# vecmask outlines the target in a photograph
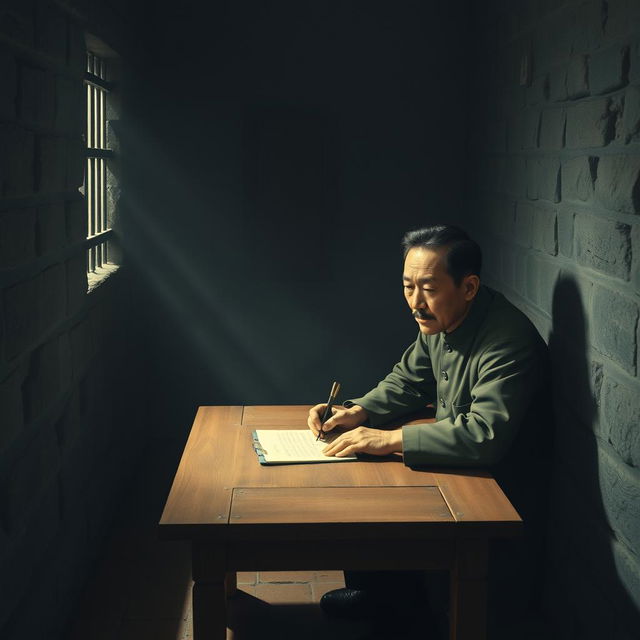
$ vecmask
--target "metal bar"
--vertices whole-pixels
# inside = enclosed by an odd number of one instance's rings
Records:
[[[101,137],[100,148],[106,148],[106,112],[105,95],[106,95],[104,91],[99,91],[100,95],[100,123]]]
[[[92,116],[93,134],[94,145],[99,148],[100,143],[99,136],[99,128],[98,124],[99,114],[99,110],[98,89],[94,87],[92,88],[93,94],[93,112]]]
[[[111,158],[115,157],[113,150],[109,149],[101,149],[93,147],[88,147],[86,151],[87,157],[104,158]]]
[[[91,120],[92,105],[91,101],[92,95],[92,88],[89,86],[87,86],[87,146],[92,147],[94,146],[92,137]]]
[[[87,71],[84,75],[84,82],[89,85],[99,88],[106,91],[110,91],[114,89],[114,83],[105,80],[101,78],[97,75]]]
[[[97,179],[96,198],[96,229],[97,233],[103,232],[102,225],[102,193],[103,189],[102,180],[102,167],[103,159],[95,159]],[[97,267],[102,267],[102,258],[101,245],[96,245],[96,263]]]
[[[105,231],[108,227],[107,222],[107,184],[106,161],[102,159],[100,160],[102,167],[102,212],[101,231]],[[103,244],[101,247],[103,264],[107,262],[107,245]]]
[[[20,267],[0,270],[0,288],[6,288],[27,280],[38,275],[49,267],[53,265],[62,263],[71,257],[79,255],[100,243],[106,242],[114,237],[114,230],[107,230],[102,233],[70,245],[64,246],[57,250],[35,259],[31,262],[24,263]]]
[[[97,195],[99,187],[98,183],[97,168],[96,164],[98,159],[91,159],[92,164],[93,180],[93,190],[92,194],[93,206],[92,204],[93,212],[93,233],[94,235],[98,233],[98,202]],[[92,269],[92,271],[95,271],[96,265],[96,251],[94,250]]]

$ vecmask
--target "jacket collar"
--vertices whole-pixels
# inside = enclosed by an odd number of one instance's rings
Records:
[[[471,341],[485,318],[491,302],[493,299],[493,293],[486,286],[481,285],[473,301],[469,312],[459,327],[450,333],[442,332],[442,338],[445,343],[449,344],[457,350],[463,350]]]

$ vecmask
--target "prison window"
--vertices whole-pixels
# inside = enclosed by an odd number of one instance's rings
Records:
[[[109,94],[111,88],[109,64],[107,60],[88,50],[85,76],[87,120],[86,138],[85,197],[87,216],[87,237],[88,241],[87,258],[87,268],[89,291],[93,288],[111,272],[115,266],[112,254],[112,247],[109,241],[112,236],[111,224],[113,217],[108,196],[109,178],[107,164],[114,155],[108,144],[107,113]]]

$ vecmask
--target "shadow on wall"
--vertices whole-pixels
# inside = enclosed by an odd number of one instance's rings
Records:
[[[573,278],[564,276],[557,281],[554,291],[552,311],[553,328],[548,342],[553,371],[554,398],[557,432],[549,538],[549,568],[545,607],[553,622],[555,638],[627,638],[630,630],[640,628],[640,617],[637,605],[625,582],[629,583],[629,566],[624,561],[626,551],[614,534],[611,513],[620,507],[620,487],[612,487],[609,447],[606,432],[599,415],[599,389],[602,378],[602,366],[590,359],[587,336],[587,321],[579,285]]]

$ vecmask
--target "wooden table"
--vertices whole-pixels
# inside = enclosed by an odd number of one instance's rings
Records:
[[[257,428],[305,428],[309,406],[208,406],[199,408],[159,524],[161,538],[191,540],[192,548],[194,640],[224,640],[226,633],[226,595],[234,589],[235,571],[334,569],[450,570],[451,584],[451,640],[480,640],[486,637],[486,583],[488,539],[516,535],[523,522],[490,474],[475,470],[417,471],[404,466],[400,455],[368,461],[271,466],[261,466],[251,444],[251,431]],[[380,555],[381,545],[387,546],[394,552]]]

